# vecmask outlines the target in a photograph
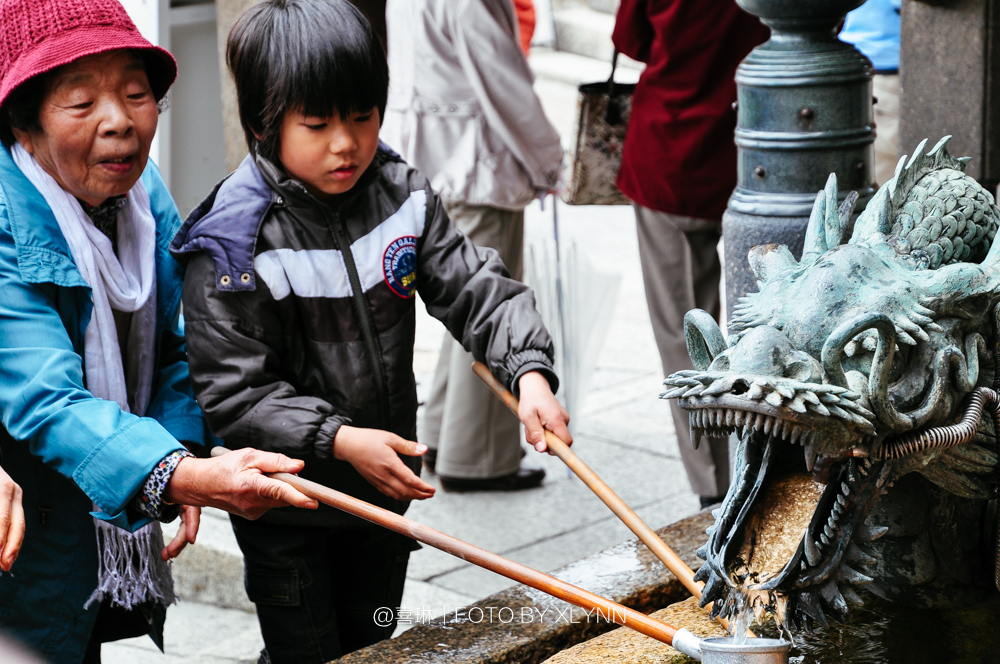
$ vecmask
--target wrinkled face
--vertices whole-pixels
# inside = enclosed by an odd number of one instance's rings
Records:
[[[686,320],[686,336],[696,370],[678,372],[665,381],[674,388],[666,394],[688,410],[693,441],[703,434],[718,436],[734,432],[741,435],[736,478],[701,554],[708,560],[697,578],[707,581],[706,601],[726,601],[732,588],[748,598],[757,612],[771,611],[789,626],[801,625],[804,615],[820,621],[824,611],[843,615],[858,598],[855,588],[871,582],[879,555],[876,541],[885,529],[865,521],[871,509],[899,476],[916,471],[950,492],[978,499],[988,494],[985,484],[974,490],[976,471],[992,477],[988,453],[977,460],[972,447],[954,448],[967,456],[952,459],[941,449],[900,459],[887,452],[898,437],[912,431],[952,423],[964,396],[978,384],[992,384],[992,357],[982,334],[993,335],[992,313],[997,297],[980,289],[981,269],[968,264],[915,272],[868,247],[843,244],[802,265],[781,257],[784,247],[762,247],[753,259],[770,263],[771,277],[761,281],[761,293],[745,300],[735,315],[728,344],[708,314],[691,311]]]
[[[29,132],[15,131],[15,138],[66,191],[91,205],[98,205],[107,198],[127,193],[140,177],[146,165],[157,124],[158,110],[142,61],[129,51],[120,50],[82,58],[59,69],[50,84],[40,109],[39,122],[42,131]]]
[[[325,118],[306,116],[300,112],[290,110],[286,112],[281,129],[279,159],[288,173],[305,184],[310,191],[320,199],[344,193],[353,188],[372,161],[377,150],[380,125],[378,109],[362,113],[352,113],[342,119],[338,113]]]

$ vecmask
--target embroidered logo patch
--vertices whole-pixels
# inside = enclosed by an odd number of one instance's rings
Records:
[[[386,283],[394,293],[401,297],[408,298],[413,297],[417,283],[416,269],[417,265],[417,238],[413,236],[404,236],[393,241],[386,249],[383,259],[383,270]]]

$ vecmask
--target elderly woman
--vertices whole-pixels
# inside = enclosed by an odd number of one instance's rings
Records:
[[[4,468],[22,489],[26,532],[14,576],[0,577],[0,626],[56,663],[100,662],[100,642],[146,633],[157,634],[167,605],[174,599],[167,560],[196,537],[199,506],[213,505],[252,519],[278,505],[316,506],[314,501],[262,473],[300,470],[303,463],[275,454],[241,450],[213,459],[196,459],[187,451],[213,445],[190,389],[179,308],[182,273],[167,247],[182,221],[148,152],[157,126],[158,104],[177,75],[173,56],[143,39],[117,0],[0,0],[0,210],[0,448]],[[177,538],[164,548],[158,522],[174,519],[180,510],[186,523]]]

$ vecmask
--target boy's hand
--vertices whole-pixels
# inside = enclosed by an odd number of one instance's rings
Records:
[[[526,439],[540,453],[548,450],[543,429],[547,429],[560,438],[568,445],[572,444],[572,436],[568,429],[569,415],[555,397],[547,379],[538,371],[531,371],[521,376],[518,383],[520,394],[518,415],[525,428]]]
[[[427,450],[426,446],[412,441],[408,441],[392,433],[376,429],[359,428],[343,425],[339,429],[334,441],[333,454],[336,459],[347,461],[369,482],[385,495],[398,500],[426,499],[434,496],[435,488],[423,481],[400,460],[396,453],[412,456],[422,456]]]

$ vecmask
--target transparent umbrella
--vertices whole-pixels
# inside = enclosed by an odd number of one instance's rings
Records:
[[[537,307],[553,339],[555,348],[555,370],[560,378],[559,400],[571,415],[571,432],[575,435],[579,420],[577,416],[608,332],[622,275],[601,270],[584,254],[579,251],[575,241],[561,242],[556,197],[552,197],[554,243],[533,244],[529,248],[526,264],[526,280],[535,292]]]

